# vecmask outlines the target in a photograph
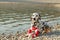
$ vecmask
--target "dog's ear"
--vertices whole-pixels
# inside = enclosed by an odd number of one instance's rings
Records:
[[[31,18],[30,18],[31,20],[33,19]]]
[[[41,15],[39,13],[39,18],[41,21]]]

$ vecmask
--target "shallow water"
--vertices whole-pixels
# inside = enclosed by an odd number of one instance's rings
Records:
[[[30,20],[30,15],[31,17],[32,13],[24,13],[26,14],[20,13],[6,13],[2,10],[1,12],[3,13],[0,13],[0,33],[8,33],[12,32],[15,33],[17,31],[22,31],[20,32],[27,30],[30,26],[31,21]],[[42,18],[43,21],[48,21],[49,19],[49,22],[48,22],[50,26],[53,26],[57,24],[57,23],[60,24],[60,16],[57,15],[57,12],[56,14],[44,13],[44,14],[41,13],[42,16],[43,14]],[[54,12],[54,11],[53,10],[53,12]],[[59,13],[58,12],[58,14],[59,14]]]

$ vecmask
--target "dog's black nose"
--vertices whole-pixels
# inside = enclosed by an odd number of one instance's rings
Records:
[[[34,20],[36,20],[35,17]]]

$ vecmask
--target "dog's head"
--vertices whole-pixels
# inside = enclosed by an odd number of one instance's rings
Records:
[[[31,17],[31,20],[34,25],[34,22],[37,22],[39,20],[40,16],[38,13],[33,13]]]
[[[37,13],[33,13],[31,18],[35,21],[38,20],[39,16],[39,14]]]

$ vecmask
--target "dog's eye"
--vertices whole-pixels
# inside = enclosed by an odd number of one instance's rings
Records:
[[[38,15],[35,16],[38,17]]]

